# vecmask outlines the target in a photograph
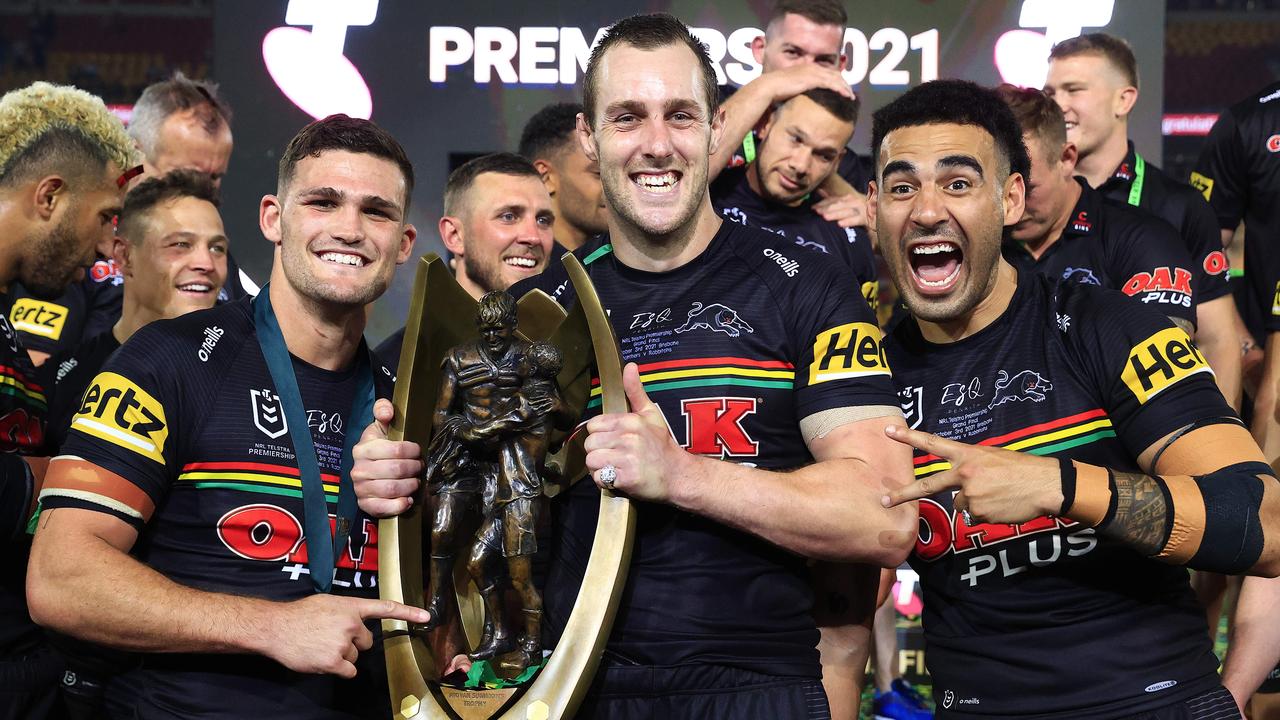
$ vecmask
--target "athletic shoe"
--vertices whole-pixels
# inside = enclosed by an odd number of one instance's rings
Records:
[[[883,693],[876,691],[873,700],[873,717],[877,720],[932,720],[933,714],[922,695],[912,686],[903,679],[893,679],[890,691]]]

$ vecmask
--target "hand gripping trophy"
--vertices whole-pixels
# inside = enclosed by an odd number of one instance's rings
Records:
[[[626,411],[620,359],[608,320],[583,269],[570,255],[565,260],[581,301],[567,315],[551,298],[535,290],[517,303],[507,292],[490,292],[476,302],[460,288],[438,258],[427,256],[419,267],[394,399],[397,410],[390,437],[418,441],[425,450],[425,498],[406,514],[379,523],[381,596],[428,608],[432,619],[421,627],[394,620],[382,623],[393,716],[402,720],[433,718],[558,718],[571,716],[589,684],[602,651],[625,578],[635,515],[627,499],[602,491],[600,523],[579,598],[556,648],[547,659],[541,642],[542,597],[532,578],[532,557],[538,548],[537,529],[550,495],[583,475],[581,437],[569,435],[586,405],[593,376],[599,377],[606,412]],[[468,644],[471,669],[465,685],[439,678],[460,643]],[[484,688],[477,676],[499,680]]]

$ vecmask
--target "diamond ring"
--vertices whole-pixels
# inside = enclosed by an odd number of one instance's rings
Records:
[[[606,465],[597,472],[597,479],[606,489],[613,490],[617,479],[617,469],[612,465]]]

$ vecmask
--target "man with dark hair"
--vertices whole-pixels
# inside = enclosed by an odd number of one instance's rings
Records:
[[[141,661],[113,679],[106,693],[110,717],[388,717],[381,650],[366,622],[380,617],[425,623],[428,613],[377,598],[373,520],[358,513],[348,475],[355,430],[365,424],[376,391],[389,392],[394,376],[373,359],[361,337],[368,305],[385,292],[396,266],[409,258],[416,231],[405,219],[413,179],[411,165],[396,140],[371,122],[335,115],[302,128],[280,158],[280,190],[260,203],[260,227],[276,248],[271,282],[258,296],[152,323],[134,333],[89,385],[60,456],[49,463],[27,585],[32,616],[41,624],[81,639],[142,654]]]
[[[745,167],[724,169],[710,186],[712,204],[727,219],[787,236],[795,245],[833,256],[849,268],[862,296],[874,307],[878,293],[878,274],[870,235],[827,221],[814,211],[814,192],[836,171],[855,129],[858,101],[824,88],[817,88],[788,99],[777,108],[757,134],[757,158]]]
[[[1063,114],[1056,104],[1041,91],[1006,85],[996,88],[1001,98],[1009,105],[1021,127],[1031,162],[1023,218],[1011,228],[1002,249],[1004,258],[1017,269],[1051,278],[1089,283],[1116,290],[1160,309],[1188,334],[1194,332],[1193,277],[1191,262],[1175,228],[1159,218],[1126,205],[1106,199],[1074,173],[1077,156],[1075,145],[1068,141]]]
[[[476,300],[491,291],[505,290],[515,282],[542,272],[549,261],[553,243],[552,231],[557,218],[548,192],[536,168],[520,155],[502,152],[474,158],[453,171],[447,180],[438,232],[447,251],[451,254],[450,265],[459,284]],[[377,346],[377,355],[392,367],[398,366],[404,332],[402,327]]]
[[[609,208],[610,235],[577,250],[609,314],[625,360],[624,382],[632,413],[601,415],[598,399],[587,404],[586,464],[595,477],[557,496],[558,522],[544,598],[549,641],[559,638],[575,600],[595,528],[601,488],[624,494],[637,502],[639,517],[627,584],[597,678],[579,713],[579,717],[827,717],[814,613],[828,618],[834,604],[844,613],[875,590],[874,580],[850,598],[847,574],[818,565],[822,604],[816,604],[804,558],[895,565],[904,557],[917,518],[909,505],[887,513],[877,498],[907,480],[906,451],[883,436],[885,424],[902,424],[871,311],[848,287],[847,274],[774,234],[722,221],[710,203],[707,182],[709,157],[724,140],[709,58],[684,25],[669,15],[643,15],[616,22],[593,51],[586,73],[586,100],[577,135],[585,153],[598,161]],[[382,428],[393,418],[390,403],[378,403],[377,422],[365,431],[354,473],[363,508],[379,516],[404,512],[418,483],[420,447],[386,440]],[[541,287],[568,308],[576,301],[562,266],[513,287],[513,295]]]
[[[62,661],[48,648],[42,632],[30,621],[22,591],[29,537],[26,531],[44,467],[44,461],[19,455],[38,452],[43,440],[49,392],[45,380],[38,376],[9,318],[54,332],[62,327],[63,316],[44,313],[42,302],[58,296],[93,262],[94,247],[111,233],[111,221],[121,205],[121,173],[134,164],[133,149],[119,121],[110,114],[100,99],[75,88],[38,82],[0,97],[0,268],[0,367],[4,377],[0,405],[0,533],[7,559],[0,568],[0,719],[41,718],[51,710]],[[32,295],[14,300],[13,292],[20,281]]]
[[[1196,294],[1195,339],[1213,368],[1218,385],[1232,407],[1238,407],[1241,399],[1241,321],[1230,294],[1228,265],[1212,210],[1193,188],[1168,176],[1137,153],[1127,136],[1128,117],[1138,98],[1138,75],[1133,53],[1124,40],[1100,33],[1082,35],[1057,44],[1051,52],[1045,90],[1064,111],[1068,138],[1078,149],[1076,172],[1108,199],[1136,206],[1176,226],[1193,263],[1193,285]]]
[[[910,561],[922,579],[928,661],[939,718],[1015,717],[1036,720],[1071,717],[1198,720],[1234,716],[1235,704],[1220,682],[1211,643],[1183,566],[1220,572],[1275,575],[1280,569],[1280,484],[1216,388],[1210,370],[1189,337],[1158,311],[1108,289],[1024,274],[1000,258],[1001,237],[1022,215],[1029,161],[1018,122],[997,93],[965,81],[943,80],[917,86],[875,114],[872,145],[879,168],[869,207],[891,275],[911,313],[885,343],[913,430],[890,426],[888,435],[915,449],[916,483],[885,495],[886,507],[920,500],[920,533]]]
[[[526,123],[520,140],[519,154],[532,163],[539,173],[552,201],[552,210],[557,220],[554,227],[555,244],[550,255],[553,260],[565,252],[576,249],[590,238],[607,231],[607,212],[600,181],[598,164],[588,159],[576,141],[575,135],[577,116],[583,109],[578,103],[556,103],[544,107]]]

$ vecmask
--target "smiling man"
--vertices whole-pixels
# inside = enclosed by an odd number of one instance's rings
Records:
[[[904,556],[917,520],[910,506],[887,511],[877,498],[908,479],[907,452],[883,436],[885,424],[902,424],[873,316],[838,265],[797,251],[780,236],[721,220],[710,203],[707,182],[709,157],[724,139],[713,73],[705,48],[670,15],[645,15],[616,22],[594,50],[587,69],[577,137],[588,157],[599,162],[609,212],[609,236],[576,250],[610,315],[627,366],[624,379],[632,413],[601,416],[599,400],[588,403],[587,463],[596,482],[580,482],[555,499],[557,524],[543,606],[551,642],[557,640],[573,608],[595,531],[601,487],[624,494],[638,502],[637,534],[624,593],[600,670],[578,716],[608,718],[827,717],[814,614],[827,612],[830,595],[817,607],[804,558],[896,565]],[[357,447],[357,492],[366,511],[384,516],[404,512],[418,485],[421,447],[386,440],[380,425],[373,425]],[[545,274],[512,287],[513,295],[541,287],[568,308],[575,302],[562,265],[554,264]],[[379,422],[391,421],[391,405],[380,401]],[[842,611],[866,597],[843,595]],[[845,574],[823,573],[824,581],[846,582]],[[875,597],[874,578],[860,592]]]
[[[261,199],[259,226],[276,248],[271,283],[258,296],[152,323],[137,331],[110,359],[85,392],[61,456],[50,462],[26,590],[35,621],[84,640],[145,654],[113,680],[106,691],[109,717],[148,718],[171,717],[386,718],[389,713],[380,647],[366,622],[387,616],[425,623],[428,613],[377,598],[375,521],[358,512],[347,472],[356,429],[365,426],[375,392],[390,392],[392,373],[373,359],[362,337],[368,305],[385,292],[396,266],[409,258],[416,231],[405,219],[413,183],[412,167],[395,138],[368,121],[335,115],[304,127],[281,155],[277,193]],[[180,292],[195,290],[193,280],[175,277]]]
[[[1235,717],[1235,702],[1219,680],[1216,658],[1183,566],[1220,572],[1276,575],[1280,570],[1280,484],[1217,390],[1207,364],[1187,335],[1156,309],[1094,285],[1049,280],[1017,271],[1000,257],[1001,236],[1022,217],[1029,161],[1018,122],[995,91],[949,79],[920,85],[875,113],[872,145],[879,168],[869,207],[891,275],[912,315],[899,324],[885,345],[912,429],[889,427],[885,433],[915,448],[916,483],[885,495],[886,506],[920,500],[920,531],[911,560],[924,589],[924,629],[939,718],[1141,718],[1179,720]]]

